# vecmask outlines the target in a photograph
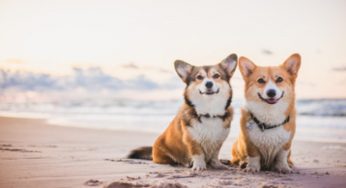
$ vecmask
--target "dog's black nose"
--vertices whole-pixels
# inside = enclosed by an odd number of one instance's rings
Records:
[[[209,82],[206,82],[205,86],[207,86],[205,87],[209,89],[213,87],[213,83],[211,81],[207,81]]]
[[[271,98],[276,96],[276,91],[273,89],[269,89],[267,92],[267,96]]]

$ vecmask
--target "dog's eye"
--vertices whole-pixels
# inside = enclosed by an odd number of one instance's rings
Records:
[[[264,79],[262,78],[261,78],[256,81],[261,84],[262,84],[266,83]]]
[[[278,77],[275,82],[278,83],[282,82],[283,80],[283,78],[282,77]]]
[[[216,79],[220,78],[220,75],[219,74],[215,74],[214,73],[213,78]]]
[[[196,77],[198,80],[203,80],[205,78],[203,76],[199,75]]]

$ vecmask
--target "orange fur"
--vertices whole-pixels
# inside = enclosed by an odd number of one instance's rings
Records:
[[[186,166],[192,166],[192,170],[204,170],[208,165],[214,168],[225,168],[221,163],[218,158],[219,151],[230,130],[230,125],[233,115],[233,110],[230,105],[232,97],[232,89],[229,82],[237,66],[237,56],[232,54],[220,63],[212,66],[193,66],[180,60],[175,61],[175,69],[179,76],[186,84],[184,95],[185,101],[177,114],[167,128],[156,140],[152,148],[152,158],[155,163],[164,164],[180,164]],[[145,159],[148,150],[138,149],[132,152],[129,158]]]
[[[182,164],[189,166],[191,162],[191,155],[198,155],[203,153],[203,149],[201,148],[200,144],[192,139],[187,127],[192,126],[186,123],[191,120],[194,121],[198,121],[191,112],[192,108],[187,105],[185,103],[181,109],[165,131],[158,137],[153,146],[153,161],[157,163],[164,164],[173,164],[177,163]],[[232,106],[227,109],[229,115],[224,123],[224,128],[229,128],[232,119],[233,113]]]
[[[287,163],[291,168],[293,164],[290,158],[290,153],[292,142],[295,132],[296,126],[295,119],[296,115],[295,108],[295,90],[294,92],[296,78],[300,65],[300,56],[297,54],[293,54],[281,65],[277,66],[265,67],[257,66],[248,59],[244,57],[240,57],[239,62],[239,68],[245,82],[245,97],[248,104],[259,104],[266,107],[260,110],[265,111],[275,107],[273,106],[281,104],[261,104],[266,102],[261,100],[259,96],[270,81],[275,83],[276,87],[283,91],[283,98],[277,103],[288,103],[287,108],[283,111],[284,117],[290,117],[289,122],[283,125],[283,129],[289,133],[290,136],[284,144],[277,146],[280,147],[278,151],[288,151]],[[251,137],[257,136],[262,138],[260,139],[265,139],[263,135],[260,131],[258,133],[250,135],[250,131],[254,130],[248,126],[251,119],[250,114],[251,113],[248,107],[246,107],[241,110],[240,131],[239,137],[233,145],[231,154],[232,158],[231,163],[239,165],[248,164],[250,157],[256,160],[256,156],[260,158],[260,170],[264,167],[265,155],[260,151],[264,149],[259,147],[251,140],[255,140]],[[278,154],[276,154],[275,159],[270,165],[271,170],[274,168],[278,160]],[[278,166],[279,169],[275,169],[283,172],[290,171],[290,169],[284,168],[280,169]],[[251,170],[251,166],[246,170],[251,171],[257,171],[256,167]],[[258,83],[261,77],[266,83]],[[279,77],[284,79],[280,82],[276,81]],[[285,134],[284,132],[279,134]]]

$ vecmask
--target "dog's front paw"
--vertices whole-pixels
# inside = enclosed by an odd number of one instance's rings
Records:
[[[249,157],[248,160],[248,162],[244,170],[246,172],[254,173],[259,172],[261,168],[260,161],[260,157]]]
[[[277,172],[286,174],[289,173],[293,173],[293,170],[290,168],[288,160],[289,150],[282,150],[278,153],[277,160],[277,161],[275,165],[274,166],[274,171],[278,171]],[[292,164],[291,160],[290,163]]]
[[[192,170],[197,171],[201,171],[206,169],[206,163],[204,159],[204,156],[202,155],[195,155],[197,156],[193,156],[192,159],[193,164],[192,166]]]
[[[244,170],[245,172],[254,173],[261,171],[260,170],[260,166],[253,165],[249,165],[249,163]]]
[[[192,170],[195,171],[199,171],[206,170],[206,163],[203,161],[194,161],[193,163]]]
[[[293,173],[293,171],[289,166],[288,164],[285,164],[281,162],[280,162],[276,164],[274,168],[274,170],[280,173],[286,174],[289,173]]]

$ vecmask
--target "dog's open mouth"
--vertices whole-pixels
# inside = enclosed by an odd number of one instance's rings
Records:
[[[208,89],[207,91],[203,92],[202,93],[199,89],[200,94],[202,94],[203,96],[203,94],[207,95],[211,95],[219,93],[219,89],[215,90],[217,91],[210,90]]]
[[[284,93],[283,91],[282,94],[278,99],[277,97],[277,99],[273,97],[271,98],[266,99],[262,97],[260,93],[258,93],[259,98],[263,101],[269,104],[274,104],[278,102],[282,97],[283,99]]]

